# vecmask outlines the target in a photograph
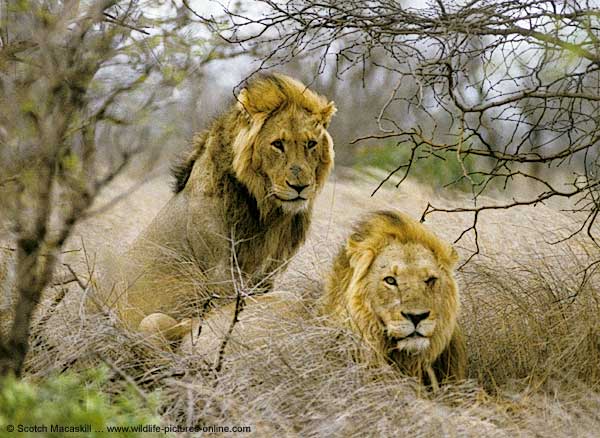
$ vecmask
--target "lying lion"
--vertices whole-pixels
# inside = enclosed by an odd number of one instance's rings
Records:
[[[465,347],[457,321],[459,310],[459,295],[452,271],[458,256],[452,247],[438,238],[423,225],[403,214],[390,211],[380,211],[372,214],[357,225],[336,258],[323,295],[317,302],[316,312],[325,318],[328,324],[353,332],[363,341],[364,347],[359,358],[375,366],[392,363],[404,373],[416,377],[437,389],[440,381],[451,379],[459,380],[465,378],[466,360]],[[254,346],[259,338],[264,343],[269,336],[277,336],[277,317],[308,317],[310,312],[299,298],[290,293],[279,292],[253,299],[238,315],[239,322],[231,329],[235,306],[229,305],[212,312],[201,321],[195,320],[181,347],[184,351],[203,354],[215,361],[224,336],[230,336],[229,348]]]
[[[207,307],[207,303],[236,296],[234,289],[240,287],[246,290],[269,290],[273,273],[279,272],[304,241],[310,222],[315,196],[323,186],[333,166],[333,142],[326,128],[336,110],[335,105],[290,77],[275,74],[257,77],[238,94],[237,102],[208,129],[195,137],[193,149],[187,158],[173,170],[176,180],[173,197],[117,264],[119,272],[110,295],[103,297],[104,303],[116,307],[123,322],[131,328],[149,332],[159,331],[168,338],[175,336],[170,328],[180,319]]]

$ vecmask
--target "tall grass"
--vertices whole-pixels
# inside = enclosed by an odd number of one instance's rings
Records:
[[[594,391],[600,391],[600,295],[598,291],[598,276],[593,270],[588,278],[584,278],[584,271],[591,261],[576,254],[572,247],[565,246],[553,257],[540,254],[524,263],[515,263],[511,266],[478,262],[473,263],[463,277],[465,283],[463,289],[469,292],[463,294],[463,319],[467,329],[471,362],[469,374],[490,391],[518,383],[532,389],[545,386],[549,381],[563,383],[567,389],[575,381]]]
[[[89,315],[79,304],[81,293],[70,293],[50,321],[37,329],[35,346],[27,364],[27,378],[35,381],[66,369],[77,371],[101,364],[109,364],[110,375],[103,390],[114,394],[133,384],[143,393],[161,392],[159,412],[163,424],[218,426],[251,426],[255,436],[395,436],[408,434],[418,436],[515,436],[594,437],[600,429],[600,342],[599,274],[592,268],[582,282],[582,273],[599,252],[583,239],[576,238],[556,246],[546,245],[549,226],[562,227],[564,219],[550,208],[541,215],[545,223],[534,223],[522,211],[515,221],[523,225],[510,235],[504,216],[496,218],[493,226],[483,223],[484,235],[491,235],[478,256],[457,274],[462,296],[461,322],[465,329],[469,354],[468,381],[443,387],[436,395],[391,368],[372,369],[354,361],[352,352],[359,342],[352,334],[328,328],[314,311],[303,317],[268,314],[270,328],[276,320],[277,328],[257,334],[265,339],[249,348],[241,345],[226,352],[220,371],[215,371],[213,362],[200,354],[159,349],[138,334],[125,331],[112,316]],[[275,287],[302,297],[309,308],[322,292],[322,276],[348,229],[328,221],[323,210],[318,210],[313,236]],[[354,191],[339,184],[337,193],[344,198],[339,207],[350,219],[361,213],[352,205]],[[438,230],[448,238],[465,224],[444,216]],[[410,205],[403,194],[405,211]]]

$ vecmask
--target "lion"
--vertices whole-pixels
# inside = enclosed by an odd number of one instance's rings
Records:
[[[464,379],[466,366],[466,349],[457,319],[460,307],[458,288],[452,271],[459,257],[453,247],[440,239],[423,225],[407,215],[392,211],[377,211],[359,223],[335,259],[322,301],[322,312],[330,316],[334,324],[347,328],[359,335],[366,345],[370,363],[392,362],[405,373],[429,381],[432,387],[437,388],[439,379]]]
[[[416,377],[437,391],[440,381],[465,379],[466,349],[457,319],[460,309],[458,288],[453,275],[453,268],[458,258],[456,251],[417,221],[402,213],[391,211],[379,211],[370,214],[358,224],[335,259],[323,293],[314,303],[314,313],[322,317],[327,325],[350,331],[363,341],[364,347],[360,350],[359,359],[373,366],[392,364],[405,374]],[[258,297],[247,303],[237,317],[239,325],[230,330],[234,315],[234,305],[229,305],[210,313],[202,320],[197,319],[181,345],[182,351],[204,354],[215,360],[221,340],[226,336],[231,336],[230,345],[256,345],[256,338],[276,336],[277,325],[269,315],[279,315],[283,318],[305,317],[310,313],[306,310],[307,304],[290,293],[279,292],[268,297]]]
[[[206,130],[194,136],[192,152],[173,168],[174,195],[118,262],[117,283],[101,301],[111,307],[116,306],[118,315],[127,327],[147,332],[162,332],[167,338],[180,336],[168,334],[171,327],[210,302],[214,305],[235,296],[234,288],[241,287],[259,293],[272,289],[273,273],[279,273],[303,243],[310,224],[314,200],[332,170],[334,158],[333,141],[327,129],[336,108],[334,104],[296,80],[279,73],[254,77],[240,92],[235,103]]]

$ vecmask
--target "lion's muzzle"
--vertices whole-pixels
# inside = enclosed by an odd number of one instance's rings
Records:
[[[287,179],[285,185],[274,185],[274,193],[275,197],[286,211],[293,212],[306,208],[309,200],[313,197],[314,191],[312,184],[301,182],[291,182]]]
[[[431,319],[431,312],[427,310],[420,310],[416,311],[400,311],[402,319],[388,324],[386,328],[387,335],[394,349],[403,350],[413,354],[418,354],[426,350],[430,345],[430,340],[436,325],[435,320]]]
[[[296,192],[298,197],[300,197],[303,191],[308,187],[309,187],[309,184],[293,184],[288,181],[286,181],[287,186],[288,186]]]

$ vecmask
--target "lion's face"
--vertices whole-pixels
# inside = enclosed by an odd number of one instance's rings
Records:
[[[319,188],[321,174],[329,164],[332,145],[330,137],[318,117],[302,110],[292,111],[283,110],[266,121],[256,140],[255,153],[260,155],[260,166],[257,172],[263,176],[266,189],[266,195],[270,201],[289,213],[295,213],[308,207],[310,202],[315,196]]]
[[[391,354],[394,350],[415,355],[439,354],[438,348],[446,345],[454,329],[458,307],[457,290],[452,279],[447,276],[431,250],[418,243],[402,243],[396,242],[386,247],[375,258],[365,279],[365,287],[372,311],[382,325],[381,332],[385,339],[384,343]]]
[[[323,186],[333,166],[334,153],[332,139],[326,129],[336,109],[334,104],[306,88],[303,84],[288,77],[273,75],[242,90],[238,96],[238,107],[243,121],[241,127],[232,144],[234,154],[232,166],[237,179],[245,185],[256,200],[262,216],[266,217],[273,209],[281,209],[288,214],[296,214],[309,207],[316,194]]]
[[[452,246],[440,239],[424,225],[409,216],[395,211],[383,210],[368,214],[365,219],[358,223],[335,259],[322,302],[322,312],[336,324],[349,329],[361,338],[366,348],[359,353],[367,362],[396,364],[402,371],[414,376],[421,376],[424,371],[435,382],[435,372],[432,367],[439,358],[438,367],[452,367],[440,371],[445,375],[463,376],[465,355],[457,319],[459,311],[459,294],[453,271],[459,256]]]

